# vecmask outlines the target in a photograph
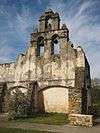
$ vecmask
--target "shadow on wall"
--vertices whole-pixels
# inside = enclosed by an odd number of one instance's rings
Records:
[[[95,121],[95,125],[100,125],[100,86],[94,86],[93,89],[93,101],[94,115]]]
[[[7,84],[5,83],[0,83],[0,113],[4,113],[5,109],[4,111],[4,108],[5,97],[7,89]]]
[[[43,91],[39,91],[38,94],[38,112],[44,113],[45,111],[44,98]]]
[[[94,86],[93,91],[93,104],[95,111],[96,114],[94,114],[98,117],[99,116],[100,118],[100,86]]]
[[[86,91],[83,87],[82,92],[82,112],[83,114],[87,114],[87,89]]]

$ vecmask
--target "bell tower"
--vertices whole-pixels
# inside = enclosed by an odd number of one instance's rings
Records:
[[[40,22],[39,25],[39,31],[42,32],[52,30],[58,30],[60,27],[60,18],[58,13],[55,13],[50,9],[46,11],[45,14],[40,17],[39,22]]]
[[[66,25],[64,23],[61,27],[60,24],[60,18],[58,13],[57,12],[53,12],[50,8],[49,10],[45,11],[44,15],[41,16],[39,20],[39,27],[38,31],[31,34],[32,36],[31,44],[35,47],[36,57],[47,58],[49,59],[54,56],[54,57],[58,55],[61,56],[63,56],[65,59],[64,53],[66,56],[66,51],[67,43],[69,40],[69,31]],[[64,52],[65,50],[65,54]]]

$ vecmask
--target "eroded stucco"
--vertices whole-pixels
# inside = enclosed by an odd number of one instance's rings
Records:
[[[1,85],[0,92],[1,90],[0,99],[1,99],[0,103],[0,107],[3,108],[6,112],[11,110],[9,106],[9,102],[4,105],[6,106],[2,106],[2,98],[4,103],[4,101],[9,101],[10,97],[10,94],[14,93],[14,88],[15,88],[19,89],[22,94],[20,95],[22,95],[27,92],[28,98],[28,105],[31,113],[33,112],[37,112],[39,109],[39,103],[42,107],[44,106],[43,111],[52,112],[75,113],[82,113],[83,111],[88,112],[88,107],[92,105],[91,100],[89,95],[91,95],[91,88],[90,71],[89,65],[84,52],[82,48],[80,47],[74,48],[72,43],[69,40],[69,31],[66,25],[60,26],[60,18],[58,13],[54,13],[53,11],[48,11],[50,12],[45,12],[45,14],[44,15],[40,17],[39,23],[39,28],[37,32],[33,32],[31,35],[31,40],[30,42],[31,44],[24,54],[20,54],[17,58],[15,62],[13,63],[0,64],[0,79]],[[59,43],[60,50],[58,54],[55,54],[52,48],[54,47],[53,43]],[[48,19],[49,16],[52,20],[52,24],[45,27],[45,24]],[[41,46],[44,47],[44,52],[42,56],[40,55],[39,50],[41,49],[37,49]],[[42,42],[38,41],[41,36],[42,38]],[[6,88],[4,87],[2,83],[6,83]],[[42,104],[40,98],[41,96],[43,99]],[[5,93],[3,93],[3,90],[5,90]],[[40,91],[42,95],[39,95]],[[85,101],[84,103],[84,98],[82,97],[85,97]],[[85,91],[89,89],[90,89],[89,91]],[[87,92],[88,94],[88,99],[87,96]],[[87,110],[83,109],[87,108]],[[38,42],[40,43],[39,45]]]

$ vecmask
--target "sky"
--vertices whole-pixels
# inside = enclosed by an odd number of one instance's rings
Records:
[[[59,12],[61,19],[61,24],[65,23],[67,26],[70,32],[70,39],[76,48],[78,45],[82,46],[82,47],[85,52],[87,57],[90,64],[91,72],[91,77],[94,78],[100,78],[100,0],[0,0],[0,63],[3,63],[15,61],[15,60],[18,55],[19,54],[24,52],[26,48],[30,45],[30,34],[34,31],[37,26],[38,28],[38,23],[39,17],[43,14],[45,10],[50,9],[54,10],[54,12]]]

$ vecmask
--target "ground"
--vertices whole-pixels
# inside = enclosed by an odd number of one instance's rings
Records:
[[[31,130],[27,130],[21,129],[7,128],[0,128],[0,133],[20,133],[18,132],[23,133],[50,133],[48,132],[43,131],[39,131],[33,130],[35,131]]]
[[[55,133],[100,133],[100,124],[90,128],[78,127],[74,127],[67,125],[55,125],[41,124],[30,123],[24,122],[19,122],[13,123],[9,122],[11,123],[4,123],[0,124],[0,128],[1,126],[4,127],[2,126],[9,128],[19,128],[17,129],[21,128],[19,129],[31,130],[46,131],[52,132]],[[21,132],[23,133],[27,133],[27,132]],[[2,133],[1,130],[0,133]],[[28,133],[31,133],[29,131]],[[2,132],[5,133],[7,132]],[[35,133],[37,133],[36,131]]]
[[[49,132],[56,133],[70,133],[68,132],[73,133],[99,133],[100,131],[100,117],[99,117],[94,121],[96,121],[96,125],[93,125],[95,126],[90,128],[82,127],[73,127],[67,124],[68,123],[65,123],[69,121],[65,121],[64,118],[65,117],[64,114],[53,114],[52,118],[50,113],[49,115],[46,114],[42,120],[41,115],[39,117],[39,115],[33,118],[23,119],[25,118],[18,118],[18,119],[6,122],[4,122],[0,123],[0,133],[20,133],[18,132],[23,133],[42,133],[37,131],[47,131],[43,133],[47,133]],[[39,124],[44,122],[48,122],[47,123],[49,122],[49,124]],[[52,120],[52,124],[58,124],[56,125],[49,125],[51,124],[51,120]],[[37,121],[37,123],[33,123],[35,122]],[[63,120],[60,122],[58,121]],[[62,115],[62,119],[61,117]],[[33,120],[34,119],[36,120]],[[21,130],[22,129],[24,130]]]
[[[12,121],[15,122],[22,122],[35,123],[42,124],[57,125],[64,125],[68,123],[68,115],[67,115],[63,113],[37,113],[39,114],[36,113],[31,116],[29,117],[24,118],[26,117],[24,117],[14,118],[16,119]]]

